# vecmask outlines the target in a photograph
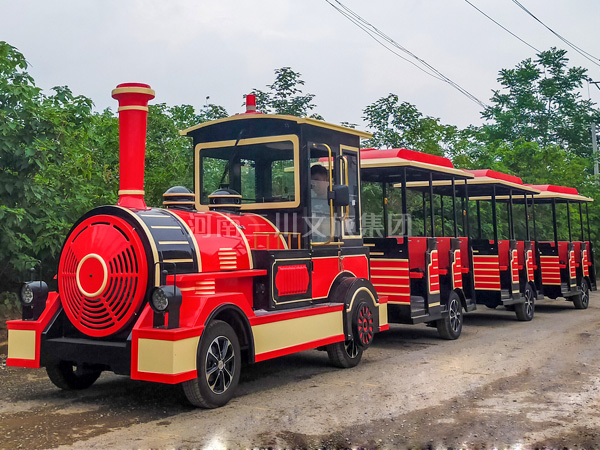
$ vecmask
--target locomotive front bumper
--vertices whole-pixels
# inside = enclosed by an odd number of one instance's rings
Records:
[[[8,351],[7,366],[17,367],[38,368],[55,364],[61,361],[69,361],[76,365],[83,365],[113,372],[117,374],[129,376],[133,379],[171,384],[179,383],[196,377],[196,360],[198,343],[204,327],[182,328],[175,330],[152,328],[152,311],[149,306],[145,307],[131,332],[121,340],[109,340],[85,337],[64,332],[69,326],[68,320],[60,305],[60,297],[54,292],[49,294],[45,309],[37,320],[16,320],[7,322],[8,334]]]

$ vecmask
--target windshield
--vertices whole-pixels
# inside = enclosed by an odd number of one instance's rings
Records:
[[[244,210],[255,205],[255,209],[282,206],[296,206],[298,190],[297,157],[297,147],[292,140],[275,140],[271,137],[263,139],[252,139],[240,140],[237,146],[233,143],[227,146],[200,149],[199,153],[200,161],[200,203],[208,205],[208,195],[220,188],[230,188],[242,194],[242,203]]]

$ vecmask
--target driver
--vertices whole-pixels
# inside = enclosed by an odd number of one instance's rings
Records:
[[[312,233],[311,240],[314,242],[324,242],[328,241],[331,234],[331,226],[330,222],[331,212],[330,203],[328,199],[329,181],[329,174],[327,169],[320,164],[316,164],[311,167],[311,229]]]

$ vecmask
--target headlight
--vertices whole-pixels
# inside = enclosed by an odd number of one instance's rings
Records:
[[[164,287],[157,287],[152,291],[151,300],[150,304],[153,310],[157,312],[165,312],[169,305],[169,299],[165,290],[166,286]]]
[[[162,286],[156,287],[152,290],[149,303],[154,312],[153,327],[156,328],[164,328],[171,329],[179,327],[179,315],[182,302],[182,293],[175,285],[164,285]],[[165,325],[165,317],[168,313],[168,319]]]
[[[34,298],[34,293],[30,285],[26,283],[22,285],[20,293],[20,301],[21,301],[23,305],[30,305],[32,302]]]
[[[20,291],[20,300],[24,306],[31,306],[32,303],[45,302],[47,298],[48,294],[48,287],[46,283],[42,281],[32,281],[23,284]]]

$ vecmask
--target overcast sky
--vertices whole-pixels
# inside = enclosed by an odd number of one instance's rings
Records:
[[[316,95],[317,112],[330,122],[347,121],[360,124],[364,107],[391,92],[417,106],[423,113],[461,127],[480,123],[480,107],[448,85],[427,75],[383,48],[322,0],[161,0],[51,0],[0,0],[0,38],[17,47],[26,57],[38,86],[47,89],[57,85],[67,85],[76,93],[91,97],[98,109],[117,106],[109,93],[119,82],[148,82],[156,91],[156,102],[202,106],[207,101],[224,106],[230,114],[241,112],[244,94],[255,88],[263,88],[274,80],[274,69],[289,65],[305,79],[305,91]],[[342,0],[344,4],[484,102],[488,102],[500,69],[512,67],[535,52],[491,22],[462,0]],[[521,0],[522,4],[555,31],[596,57],[600,57],[600,0]],[[475,5],[536,48],[544,50],[552,46],[566,46],[510,0],[469,0]],[[571,50],[568,54],[572,64],[587,67],[593,80],[600,80],[600,68]],[[592,99],[600,104],[600,91],[592,86]],[[582,93],[587,99],[588,91],[586,86]]]

